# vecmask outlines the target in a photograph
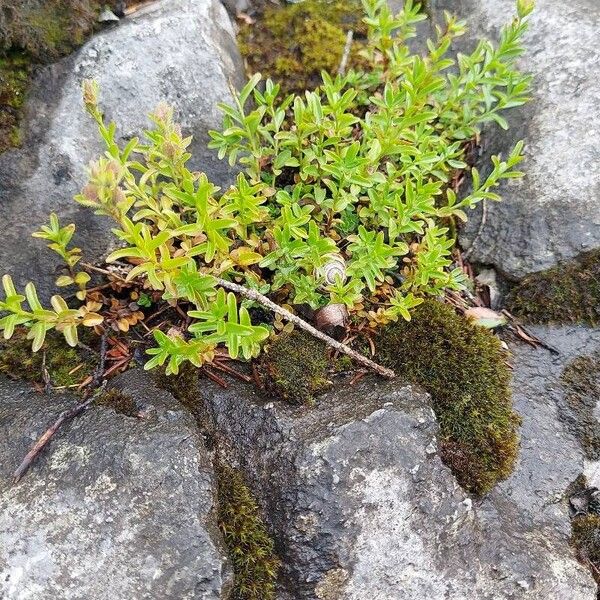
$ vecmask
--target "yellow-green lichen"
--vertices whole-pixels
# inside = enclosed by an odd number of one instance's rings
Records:
[[[530,275],[517,285],[507,296],[507,307],[509,311],[531,323],[584,323],[596,326],[600,321],[600,250],[583,254],[574,261],[560,264],[548,270]]]
[[[267,390],[273,396],[287,401],[293,404],[311,403],[316,395],[326,390],[330,383],[327,378],[327,374],[329,363],[326,345],[309,334],[302,331],[295,330],[289,333],[283,333],[277,336],[262,355],[257,364],[261,379]]]
[[[220,463],[217,467],[218,495],[218,521],[234,568],[234,588],[229,600],[273,600],[275,596],[275,585],[280,563],[274,551],[274,545],[261,516],[257,503],[239,471]]]
[[[363,12],[359,0],[344,1],[340,0],[306,0],[301,2],[280,7],[269,6],[255,23],[241,26],[239,37],[240,48],[252,73],[259,72],[281,83],[284,92],[301,92],[315,87],[321,83],[320,71],[324,70],[334,74],[339,67],[344,50],[347,32],[352,29],[354,37],[349,58],[349,67],[361,62],[360,51],[364,44],[366,28],[362,22]]]
[[[400,322],[384,327],[376,341],[379,361],[395,370],[399,378],[409,380],[419,384],[431,394],[433,406],[440,428],[439,448],[442,459],[452,470],[460,484],[467,490],[480,495],[489,491],[495,484],[509,476],[513,469],[518,453],[518,426],[521,421],[512,408],[510,381],[511,377],[506,354],[497,338],[487,330],[469,322],[448,306],[429,299],[416,309],[410,322]]]
[[[10,340],[0,339],[0,372],[10,378],[23,380],[42,385],[44,381],[43,366],[45,355],[45,366],[52,385],[57,386],[74,386],[93,373],[96,364],[81,351],[67,346],[62,335],[52,331],[47,334],[43,348],[34,354],[31,349],[31,340],[26,338],[27,331],[23,329],[18,329]]]

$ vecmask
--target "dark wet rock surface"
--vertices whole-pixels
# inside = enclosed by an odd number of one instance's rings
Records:
[[[564,491],[584,465],[567,453],[571,452],[581,459],[576,442],[562,432],[555,406],[547,399],[548,419],[525,412],[524,454],[515,475],[482,501],[468,497],[457,485],[449,470],[441,463],[436,448],[437,426],[426,396],[414,388],[371,379],[351,388],[338,383],[335,390],[321,397],[313,409],[293,408],[277,402],[264,403],[252,389],[235,385],[227,390],[203,384],[200,394],[206,399],[222,444],[228,444],[230,457],[240,464],[261,503],[284,563],[282,598],[360,599],[473,598],[561,598],[594,599],[596,589],[590,575],[577,561],[568,543],[570,525]],[[533,465],[549,452],[547,469]],[[535,437],[543,431],[551,437],[548,443]],[[523,398],[529,409],[538,408],[532,400]],[[547,376],[544,370],[538,374],[539,385]]]

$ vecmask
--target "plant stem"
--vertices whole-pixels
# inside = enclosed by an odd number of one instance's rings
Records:
[[[256,291],[220,278],[215,278],[218,284],[224,288],[237,293],[249,299],[256,301],[278,314],[284,319],[296,325],[335,349],[349,356],[361,364],[373,370],[384,377],[393,378],[397,375],[392,370],[384,367],[362,355],[346,345],[341,343],[320,331],[299,317],[273,302],[265,296]]]

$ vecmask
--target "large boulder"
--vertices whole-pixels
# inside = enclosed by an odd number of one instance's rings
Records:
[[[39,71],[33,82],[26,106],[22,148],[0,154],[0,228],[4,233],[0,241],[0,273],[9,272],[20,286],[32,279],[39,281],[43,297],[53,291],[54,270],[59,263],[45,247],[42,241],[30,242],[30,234],[47,221],[50,212],[57,212],[64,223],[74,222],[79,226],[75,241],[90,261],[106,253],[112,239],[109,221],[77,206],[72,199],[85,183],[87,163],[103,151],[95,125],[82,108],[81,81],[93,77],[101,85],[101,103],[107,118],[117,122],[119,140],[126,141],[151,125],[147,116],[161,100],[172,104],[185,132],[194,135],[192,168],[206,172],[218,185],[226,186],[233,181],[233,171],[206,148],[208,130],[220,127],[222,119],[216,103],[231,101],[231,87],[243,82],[243,69],[230,19],[219,0],[162,0],[151,4],[90,39],[77,53]]]
[[[600,3],[595,0],[538,0],[524,43],[527,49],[519,64],[522,70],[534,74],[533,100],[529,105],[506,112],[511,128],[505,133],[495,126],[486,128],[482,135],[483,147],[482,165],[488,164],[491,153],[506,153],[517,140],[524,139],[526,144],[525,179],[504,183],[499,191],[503,198],[501,203],[488,202],[486,222],[481,227],[481,215],[472,215],[462,239],[464,247],[472,249],[470,258],[476,262],[495,265],[511,280],[553,266],[556,262],[600,246],[600,171],[597,166],[600,153],[600,79],[596,76],[600,55],[597,32],[600,28]],[[481,36],[497,40],[500,27],[511,19],[515,12],[515,0],[430,0],[427,5],[435,20],[441,21],[444,9],[466,19],[470,32],[456,44],[459,51],[470,51]]]
[[[60,429],[23,479],[13,486],[11,474],[31,446],[63,410],[72,407],[78,400],[70,395],[42,395],[31,392],[26,385],[0,380],[0,596],[3,600],[94,599],[218,600],[227,598],[233,578],[214,518],[215,506],[215,484],[211,461],[204,447],[193,418],[170,395],[153,387],[148,377],[132,371],[117,383],[134,401],[125,414],[106,406],[95,406]]]
[[[223,447],[228,448],[229,458],[241,466],[261,503],[283,561],[282,598],[334,600],[415,600],[425,598],[446,598],[488,600],[527,598],[594,600],[596,592],[591,576],[576,560],[568,544],[569,524],[567,505],[558,498],[582,464],[574,444],[539,460],[556,462],[555,469],[569,471],[556,477],[545,474],[530,482],[536,456],[570,438],[556,427],[550,433],[563,436],[559,439],[524,439],[523,471],[485,499],[477,501],[463,492],[436,453],[437,425],[426,395],[409,386],[369,379],[353,387],[340,382],[312,408],[292,407],[279,402],[264,402],[252,388],[233,383],[226,391],[208,383],[199,391],[206,403]],[[568,450],[574,451],[573,468],[562,467],[561,461],[571,461]]]

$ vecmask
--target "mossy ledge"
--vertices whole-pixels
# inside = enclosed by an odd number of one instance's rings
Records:
[[[309,334],[299,330],[295,330],[289,333],[283,333],[274,338],[268,348],[261,356],[257,363],[258,371],[262,382],[269,394],[276,398],[284,400],[292,404],[313,404],[316,395],[325,391],[332,384],[327,378],[329,364],[327,346]]]
[[[217,464],[218,496],[218,521],[233,564],[234,574],[234,587],[229,600],[274,600],[275,596],[277,576],[280,562],[275,553],[274,545],[261,516],[257,503],[239,471],[223,464]]]
[[[395,323],[384,328],[376,341],[379,361],[395,370],[399,378],[417,383],[431,394],[433,406],[440,428],[439,448],[442,459],[452,470],[460,485],[467,490],[478,495],[486,494],[495,484],[511,475],[518,453],[518,427],[521,419],[512,409],[510,383],[511,377],[506,354],[499,341],[491,332],[464,319],[448,306],[433,300],[427,300],[415,310],[411,321]]]
[[[75,386],[88,376],[92,374],[96,365],[92,357],[78,348],[70,348],[66,343],[62,335],[54,331],[48,332],[42,350],[36,353],[32,352],[31,347],[32,341],[27,338],[27,329],[19,328],[10,340],[0,339],[0,373],[14,379],[22,380],[41,385],[44,384],[42,366],[45,355],[45,364],[51,383],[56,386]]]
[[[513,288],[507,298],[507,307],[510,312],[528,322],[541,324],[554,323],[560,324],[569,323],[578,323],[596,326],[600,321],[600,249],[580,255],[576,260],[563,263],[545,271],[535,273],[527,277]]]
[[[301,93],[306,89],[312,89],[321,83],[321,69],[335,74],[341,61],[346,41],[346,34],[350,29],[355,33],[349,60],[349,66],[360,64],[360,53],[367,28],[362,22],[362,13],[360,0],[305,0],[301,2],[278,7],[267,7],[254,25],[242,25],[238,38],[241,51],[252,73],[258,72],[279,82],[286,93],[294,91]]]

